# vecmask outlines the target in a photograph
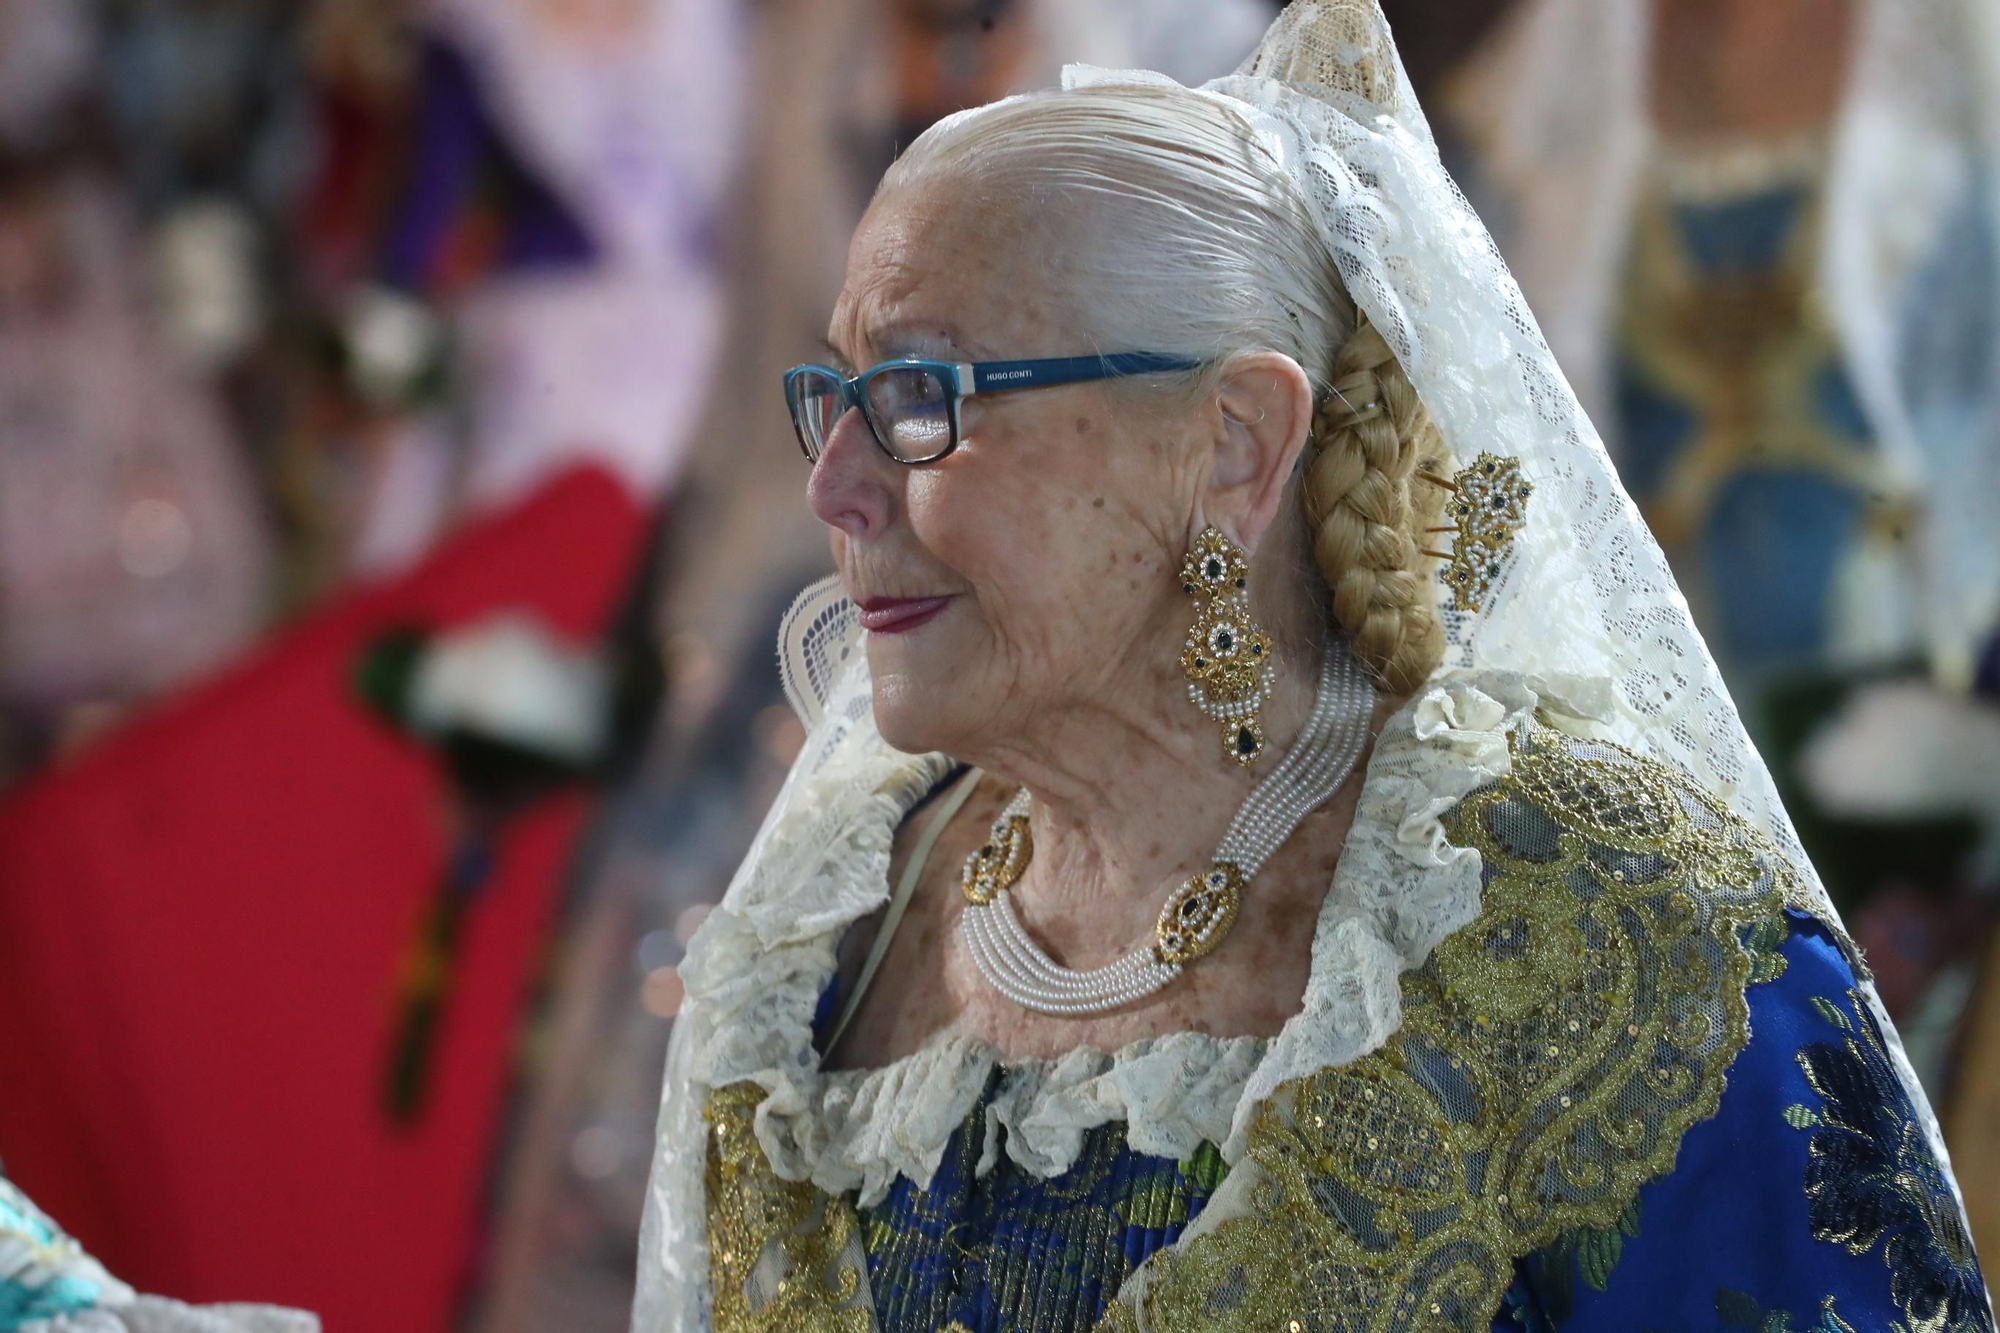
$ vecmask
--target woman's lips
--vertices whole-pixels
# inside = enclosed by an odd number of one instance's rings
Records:
[[[889,598],[872,598],[862,604],[860,620],[864,629],[876,634],[896,634],[910,631],[934,619],[953,599],[950,595],[911,599]]]

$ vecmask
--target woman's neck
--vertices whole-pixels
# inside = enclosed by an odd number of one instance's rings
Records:
[[[1064,964],[1085,969],[1109,961],[1149,937],[1161,903],[1188,874],[1207,867],[1228,826],[1249,794],[1293,745],[1313,708],[1323,646],[1295,628],[1272,630],[1280,647],[1278,679],[1260,717],[1268,741],[1262,758],[1249,769],[1235,764],[1222,751],[1221,726],[1191,706],[1175,660],[1162,652],[1158,669],[1111,696],[1041,713],[1030,726],[975,762],[1029,789],[1034,858],[1012,893],[1025,921]]]

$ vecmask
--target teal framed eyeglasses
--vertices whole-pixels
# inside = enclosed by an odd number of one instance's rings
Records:
[[[938,461],[959,445],[959,403],[976,393],[1008,392],[1124,377],[1197,369],[1201,361],[1156,353],[1134,352],[1091,356],[966,363],[910,358],[887,361],[851,377],[825,365],[807,364],[792,368],[784,377],[785,396],[797,437],[807,460],[817,463],[837,423],[852,409],[859,409],[882,450],[895,462],[912,466]]]

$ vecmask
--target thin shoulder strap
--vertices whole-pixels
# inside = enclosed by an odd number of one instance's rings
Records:
[[[931,813],[896,886],[881,927],[876,934],[852,992],[846,999],[824,1050],[830,1054],[836,1050],[847,1027],[856,1013],[897,931],[934,846],[948,824],[976,788],[984,772],[974,768],[967,771]]]

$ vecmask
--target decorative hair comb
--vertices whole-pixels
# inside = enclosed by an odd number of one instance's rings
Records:
[[[1454,524],[1427,530],[1434,533],[1453,532],[1457,534],[1450,553],[1426,549],[1424,553],[1448,561],[1443,580],[1453,588],[1456,608],[1468,612],[1478,611],[1498,579],[1517,533],[1525,524],[1527,502],[1534,488],[1522,475],[1518,458],[1481,453],[1472,464],[1448,479],[1421,470],[1415,475],[1454,493],[1446,508]]]

